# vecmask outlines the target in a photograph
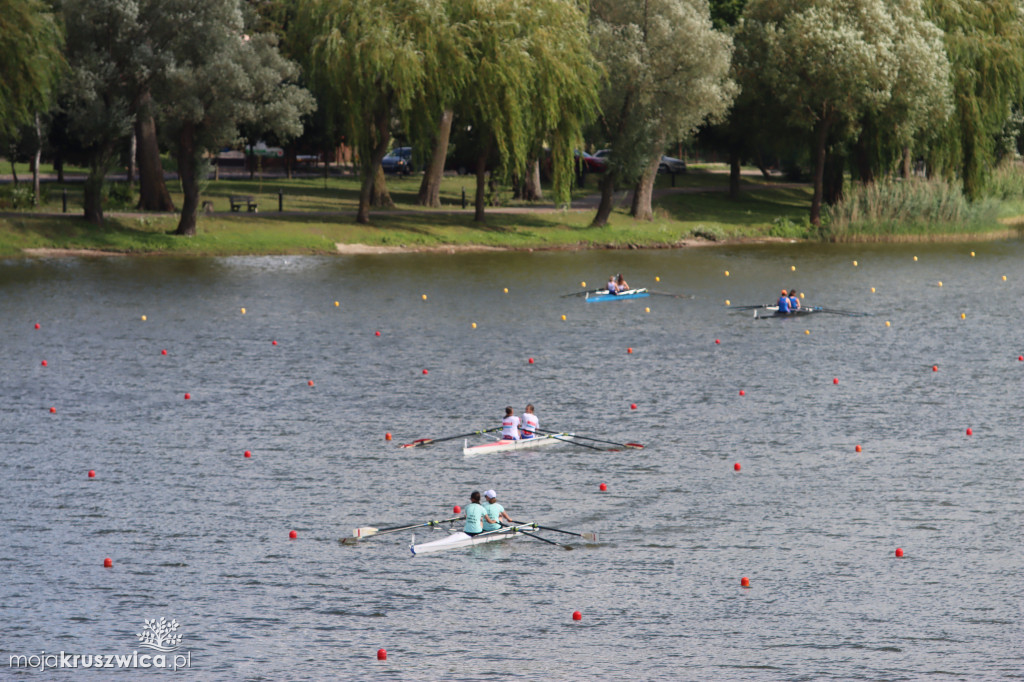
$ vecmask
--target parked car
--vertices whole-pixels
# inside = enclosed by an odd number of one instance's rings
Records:
[[[662,156],[659,164],[658,171],[660,173],[683,173],[687,172],[686,162],[680,159],[666,156]]]
[[[582,160],[585,172],[602,173],[607,169],[607,160],[580,150],[574,150],[574,157],[578,160]]]
[[[400,147],[394,149],[383,158],[381,163],[384,173],[396,173],[404,175],[408,175],[413,171],[412,162],[412,147]]]

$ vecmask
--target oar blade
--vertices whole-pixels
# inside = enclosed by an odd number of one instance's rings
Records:
[[[585,532],[580,534],[583,539],[589,542],[597,542],[597,534],[592,532]]]
[[[635,443],[625,443],[624,445],[629,448],[638,449],[644,449],[645,446],[643,444]]]

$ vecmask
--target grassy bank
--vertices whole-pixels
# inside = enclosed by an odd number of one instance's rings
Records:
[[[372,212],[372,225],[359,225],[354,222],[359,182],[351,177],[222,179],[208,183],[202,198],[213,203],[214,213],[199,215],[199,234],[191,239],[172,236],[178,216],[133,213],[130,208],[108,210],[108,219],[102,228],[85,223],[81,218],[81,183],[47,183],[44,204],[39,209],[0,214],[0,256],[22,254],[24,249],[65,249],[193,255],[336,253],[336,243],[414,248],[479,246],[523,249],[657,247],[673,246],[693,237],[719,241],[773,237],[801,239],[808,237],[809,187],[770,182],[757,175],[744,176],[741,197],[733,202],[725,192],[729,178],[723,173],[698,170],[674,178],[660,175],[656,184],[655,219],[637,222],[628,216],[628,198],[624,192],[616,194],[622,203],[605,227],[590,227],[596,208],[596,178],[592,176],[574,194],[571,210],[513,202],[508,188],[500,188],[483,224],[473,221],[472,206],[462,209],[462,192],[470,202],[475,188],[473,177],[446,177],[442,187],[442,210],[424,209],[415,205],[419,177],[389,178],[389,189],[397,207]],[[261,206],[258,213],[230,213],[228,196],[253,195]],[[1000,205],[1001,216],[1024,214],[1020,200],[1006,199]],[[60,215],[63,191],[67,190],[69,215]],[[172,197],[179,206],[182,199],[171,182]],[[988,227],[993,231],[1007,228],[994,223]],[[284,211],[278,212],[279,190]]]

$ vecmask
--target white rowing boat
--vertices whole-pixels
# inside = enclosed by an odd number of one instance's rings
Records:
[[[512,440],[500,440],[469,446],[467,438],[464,444],[463,454],[468,457],[499,452],[513,451],[550,445],[554,445],[560,442],[571,442],[573,438],[573,433],[560,433],[542,436],[537,436],[528,439]]]
[[[454,532],[444,538],[420,544],[415,544],[415,536],[409,550],[414,555],[423,554],[511,539],[522,534],[535,532],[537,528],[535,523],[505,527],[493,531],[489,531],[472,536],[460,531]]]

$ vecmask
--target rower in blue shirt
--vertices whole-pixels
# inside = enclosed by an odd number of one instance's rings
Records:
[[[486,514],[484,508],[480,503],[480,491],[472,491],[470,499],[470,503],[465,510],[465,523],[463,532],[470,536],[473,536],[483,532],[483,521]]]
[[[485,511],[485,518],[483,528],[486,531],[496,530],[502,527],[501,521],[503,520],[510,524],[514,523],[505,511],[504,507],[497,502],[497,493],[492,489],[484,492],[484,497],[486,501],[483,506]]]
[[[799,298],[795,289],[791,289],[789,293],[790,304],[790,308],[791,312],[798,311],[801,307],[801,303]]]
[[[777,311],[778,314],[788,314],[791,310],[791,302],[789,296],[788,290],[784,289],[777,303],[778,310]]]

